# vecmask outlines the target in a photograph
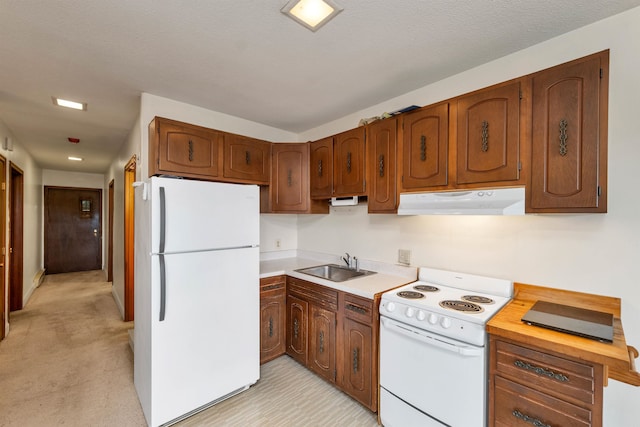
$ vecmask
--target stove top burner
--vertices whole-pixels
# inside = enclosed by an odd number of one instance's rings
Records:
[[[438,302],[441,307],[458,311],[468,312],[472,314],[475,313],[479,313],[485,311],[482,307],[474,303],[457,300],[446,300]]]
[[[493,304],[494,300],[488,297],[477,295],[465,295],[461,297],[461,300],[473,303],[482,304]]]
[[[413,288],[414,290],[426,292],[436,292],[440,290],[440,289],[434,286],[430,285],[417,285],[413,286]]]
[[[397,293],[397,295],[403,298],[412,299],[416,299],[425,298],[424,294],[420,293],[421,292],[407,291],[401,291]]]

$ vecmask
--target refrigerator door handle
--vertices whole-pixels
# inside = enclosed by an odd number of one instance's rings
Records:
[[[166,274],[164,254],[165,250],[165,239],[166,217],[166,212],[165,187],[159,187],[160,217],[160,226],[159,249],[160,280],[160,308],[159,321],[164,321],[165,317],[166,303]]]
[[[160,280],[160,308],[159,321],[161,322],[165,320],[166,302],[166,275],[164,254],[159,254]]]

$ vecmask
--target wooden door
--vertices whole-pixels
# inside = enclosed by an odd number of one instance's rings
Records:
[[[519,165],[520,155],[519,151],[520,81],[510,83],[482,90],[460,98],[457,103],[457,184],[463,184],[504,181],[517,181],[519,177]]]
[[[532,85],[533,112],[531,198],[530,208],[566,212],[606,212],[606,168],[608,65],[608,51],[543,71],[534,75]]]
[[[291,295],[287,295],[287,354],[300,363],[306,366],[307,362],[307,348],[308,318],[308,303],[301,299]]]
[[[113,179],[109,182],[108,191],[108,256],[107,279],[108,282],[113,282],[113,236],[114,213],[114,181]]]
[[[368,213],[395,213],[397,208],[396,165],[397,135],[397,118],[391,118],[375,122],[367,127],[367,151],[368,195]]]
[[[333,181],[334,185],[333,196],[356,196],[365,195],[365,131],[364,127],[360,127],[342,133],[335,136]]]
[[[329,137],[310,143],[310,160],[309,164],[310,186],[310,194],[312,199],[328,199],[332,197],[333,191],[333,137]]]
[[[14,164],[10,162],[10,180],[9,185],[10,189],[9,202],[10,227],[9,231],[10,235],[9,240],[9,273],[8,277],[9,285],[9,311],[21,310],[23,306],[23,243],[24,213],[24,172]]]
[[[89,189],[54,187],[45,186],[45,225],[44,229],[45,253],[45,269],[47,274],[94,270],[102,269],[102,206],[101,202],[102,190],[98,189]]]
[[[7,301],[5,291],[5,257],[6,250],[5,246],[6,226],[6,189],[6,159],[2,156],[0,156],[0,341],[5,337],[5,332],[6,314],[5,309]]]
[[[134,263],[135,253],[134,249],[135,223],[135,194],[133,184],[136,180],[137,166],[137,158],[134,154],[125,166],[124,171],[124,264],[124,321],[134,321],[134,296],[135,292],[134,285],[135,267]]]
[[[436,186],[446,186],[448,182],[448,174],[449,104],[445,103],[430,107],[424,108],[406,115],[403,118],[402,161],[402,169],[400,173],[400,182],[403,189],[408,190],[415,190],[428,188]]]
[[[326,379],[331,382],[335,382],[336,372],[335,364],[336,358],[336,351],[335,347],[336,339],[336,314],[315,305],[311,305],[310,313],[309,346],[309,368]]]

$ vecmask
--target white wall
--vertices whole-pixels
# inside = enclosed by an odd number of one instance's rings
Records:
[[[13,151],[0,149],[0,153],[7,161],[5,182],[9,184],[10,164],[13,164],[23,172],[24,192],[23,245],[23,302],[25,306],[38,283],[36,279],[41,273],[43,264],[42,255],[42,171],[35,163],[31,156],[9,130],[7,126],[0,120],[0,141],[4,141],[7,136],[13,140]],[[8,248],[9,232],[8,211],[5,226],[7,230],[7,241],[1,245]],[[5,263],[5,286],[8,287],[7,275],[10,267]],[[5,206],[9,207],[8,199],[10,191],[4,191]],[[9,331],[8,321],[5,325],[5,331]],[[8,304],[4,310],[8,313]],[[5,296],[8,291],[5,287]]]
[[[640,347],[640,221],[638,217],[640,202],[636,196],[640,176],[635,169],[640,158],[640,122],[637,104],[640,94],[640,7],[572,32],[356,113],[301,135],[301,140],[312,140],[355,127],[359,119],[413,104],[426,105],[606,49],[610,49],[608,214],[599,215],[530,215],[523,217],[455,217],[367,215],[364,205],[347,210],[335,209],[327,216],[299,216],[298,221],[298,248],[338,254],[346,251],[363,259],[396,262],[398,248],[411,249],[413,264],[507,278],[520,282],[613,296],[622,298],[622,319],[628,344]],[[604,426],[632,426],[640,419],[640,388],[612,381],[605,390]]]

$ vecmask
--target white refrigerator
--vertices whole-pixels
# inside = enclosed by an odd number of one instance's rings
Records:
[[[151,426],[170,425],[244,390],[259,379],[259,188],[254,185],[242,185],[154,177],[136,184],[135,214],[134,349],[134,382],[147,423]]]

